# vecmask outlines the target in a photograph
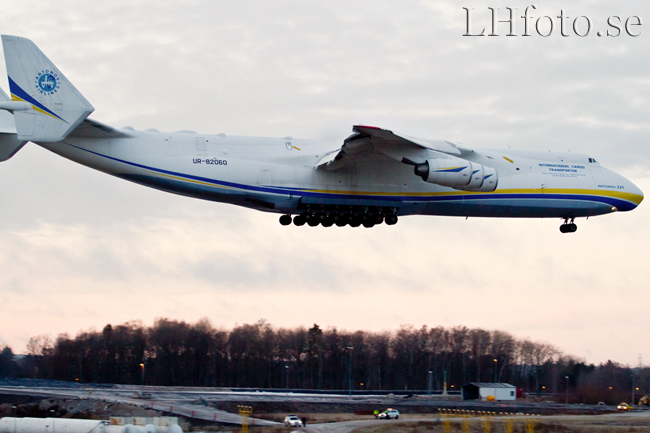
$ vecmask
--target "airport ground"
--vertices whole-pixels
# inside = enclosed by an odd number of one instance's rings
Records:
[[[122,386],[85,386],[61,383],[6,385],[0,384],[0,416],[45,416],[91,418],[107,418],[111,416],[177,416],[184,431],[240,431],[243,419],[238,413],[239,404],[253,407],[250,432],[279,433],[298,431],[315,433],[326,432],[336,433],[467,432],[581,432],[650,432],[650,410],[637,410],[627,413],[617,413],[616,408],[610,406],[566,405],[544,401],[519,400],[515,402],[464,402],[456,397],[451,399],[437,396],[413,396],[409,398],[391,395],[355,396],[276,393],[207,388],[177,388]],[[396,408],[400,411],[400,420],[377,421],[372,414],[373,409]],[[288,412],[307,419],[307,426],[301,429],[286,428],[281,422]],[[474,411],[474,416],[451,415],[441,418],[440,409]],[[475,416],[480,411],[489,411],[497,414],[487,419]]]

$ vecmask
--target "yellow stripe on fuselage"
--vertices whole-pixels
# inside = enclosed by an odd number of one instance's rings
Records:
[[[171,179],[184,181],[193,183],[203,185],[214,187],[218,187],[226,189],[235,189],[235,188],[227,186],[219,185],[212,183],[199,181],[192,179],[169,175],[154,171],[148,171],[151,173],[157,174],[157,175],[169,178]]]
[[[448,197],[472,195],[473,196],[484,196],[488,198],[492,195],[502,195],[535,194],[542,196],[546,194],[595,196],[610,197],[628,201],[639,205],[642,201],[644,197],[637,194],[619,191],[588,189],[534,188],[528,188],[524,189],[507,189],[490,192],[464,191],[432,192],[392,192],[358,191],[314,189],[294,190],[287,191],[298,195],[302,192],[327,194],[336,195],[371,196],[380,197],[397,197],[401,196],[408,197]],[[170,175],[154,171],[149,172],[171,179],[189,182],[197,184],[226,189],[240,189],[215,183],[201,181],[178,176]]]
[[[538,195],[551,194],[582,195],[612,197],[640,204],[644,197],[636,194],[619,191],[600,190],[590,189],[575,189],[529,188],[527,189],[510,189],[498,190],[491,192],[461,191],[437,192],[433,193],[429,192],[382,192],[360,191],[319,190],[304,190],[305,192],[335,194],[353,195],[384,196],[437,197],[467,195],[477,195],[488,196],[496,194],[540,194]]]

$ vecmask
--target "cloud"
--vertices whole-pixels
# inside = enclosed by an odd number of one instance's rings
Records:
[[[27,338],[35,334],[69,332],[140,318],[148,323],[161,316],[193,321],[206,315],[219,327],[266,318],[276,326],[320,325],[346,328],[395,329],[401,324],[464,325],[504,330],[550,342],[591,361],[617,360],[634,364],[650,333],[637,327],[639,340],[602,341],[603,332],[626,334],[649,300],[644,287],[648,274],[644,263],[648,213],[644,204],[633,212],[580,221],[577,234],[563,237],[557,229],[560,221],[407,217],[396,226],[359,229],[279,227],[276,216],[162,193],[94,172],[30,144],[12,159],[0,165],[0,268],[0,298],[6,310],[0,319],[0,337],[21,351]],[[463,37],[465,19],[461,4],[451,1],[304,3],[290,0],[227,2],[116,1],[96,5],[73,0],[49,4],[30,0],[5,6],[0,22],[5,33],[31,37],[98,110],[91,117],[118,126],[261,136],[320,137],[337,148],[355,123],[374,124],[419,137],[457,140],[478,147],[587,152],[649,191],[647,36],[610,38],[586,37]],[[588,15],[601,27],[608,16],[649,15],[644,2],[547,2],[538,8],[537,14]],[[497,4],[474,3],[477,19]]]

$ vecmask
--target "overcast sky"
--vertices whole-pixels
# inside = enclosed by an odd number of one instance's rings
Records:
[[[97,109],[90,117],[118,127],[155,128],[166,131],[189,129],[207,133],[328,139],[335,150],[356,124],[375,125],[417,137],[455,140],[477,147],[585,152],[650,193],[650,4],[646,1],[545,1],[529,12],[529,36],[525,38],[522,15],[526,2],[391,1],[203,0],[184,1],[114,0],[109,2],[24,0],[6,3],[0,16],[0,32],[31,38]],[[265,318],[276,327],[319,326],[343,329],[396,330],[400,325],[465,326],[508,331],[518,337],[549,342],[567,353],[598,364],[609,359],[625,364],[650,363],[649,281],[650,205],[646,202],[633,212],[579,220],[576,234],[561,235],[558,220],[525,220],[434,217],[404,217],[397,226],[368,228],[280,227],[276,215],[171,195],[113,178],[75,164],[30,143],[11,160],[0,165],[0,342],[22,353],[30,336],[78,331],[139,319],[150,325],[157,316],[194,322],[206,316],[214,326],[227,328]],[[517,8],[514,37],[505,23],[498,26],[500,36],[467,37],[465,7],[473,8],[471,32],[492,31],[488,7],[500,8],[498,18],[507,19],[506,7]],[[548,15],[556,20],[553,34],[542,38],[534,28],[537,18]],[[591,34],[581,38],[571,29],[574,17],[590,17]],[[596,31],[616,33],[606,20],[619,15],[621,35],[597,37]],[[630,16],[640,16],[644,25],[628,27],[637,37],[627,35],[624,23]],[[562,8],[568,17],[562,37],[557,17]],[[576,29],[584,35],[587,19],[579,18]],[[539,20],[540,33],[548,33],[548,20]]]

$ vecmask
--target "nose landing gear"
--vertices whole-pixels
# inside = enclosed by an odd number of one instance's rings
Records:
[[[561,233],[573,233],[577,231],[577,226],[574,222],[574,218],[565,218],[565,219],[564,223],[560,226],[560,229]]]

